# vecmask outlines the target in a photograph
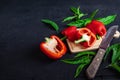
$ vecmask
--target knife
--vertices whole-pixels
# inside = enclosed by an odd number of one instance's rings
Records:
[[[94,78],[99,67],[102,61],[104,55],[106,51],[106,50],[110,43],[113,38],[114,33],[115,33],[118,28],[118,25],[113,25],[115,26],[110,27],[107,32],[100,45],[97,53],[93,60],[89,66],[86,71],[86,76],[87,74],[88,79],[93,79]]]

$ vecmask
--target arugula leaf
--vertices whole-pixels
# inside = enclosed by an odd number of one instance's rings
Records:
[[[45,23],[50,24],[57,32],[59,29],[59,28],[57,24],[53,21],[48,19],[42,19],[41,21]]]
[[[80,11],[80,7],[76,8],[75,7],[71,7],[71,11],[73,12],[74,16],[70,16],[65,18],[62,22],[71,21],[69,20],[77,19],[75,21],[80,19],[82,17],[86,15],[87,14],[85,14]]]
[[[83,12],[80,11],[80,7],[78,7],[77,10],[77,14],[81,14]]]
[[[80,7],[76,8],[74,7],[72,7],[70,8],[73,13],[76,17],[76,20],[78,20],[82,17],[88,15],[83,13],[82,14],[82,10],[81,12]]]
[[[76,16],[70,16],[66,18],[61,22],[64,22],[72,20],[76,18]]]
[[[84,14],[82,13],[77,15],[79,16],[77,18],[79,19],[84,16],[88,14]]]
[[[105,25],[107,25],[114,21],[117,15],[111,15],[103,18],[99,18],[96,20],[100,21]]]
[[[98,9],[96,10],[91,14],[90,18],[93,19],[96,14],[99,10]]]
[[[70,21],[72,21],[67,24],[69,26],[75,26],[79,28],[80,28],[84,27],[94,19],[96,18],[94,18],[97,13],[99,10],[97,9],[92,13],[90,17],[81,19],[82,17],[87,15],[88,14],[84,14],[80,9],[80,7],[76,8],[77,7],[71,7],[70,10],[72,11],[74,15],[72,16],[66,17],[63,21],[63,22]],[[107,25],[114,21],[116,17],[116,15],[112,15],[102,18],[97,18],[96,20],[100,21],[105,25]],[[98,38],[100,37],[98,36],[97,36]]]
[[[75,14],[79,13],[78,12],[77,8],[73,7],[71,7],[70,10]]]
[[[89,18],[83,19],[84,21],[84,26],[85,26],[93,20]]]
[[[85,26],[87,26],[85,25],[91,22],[91,19],[89,18],[87,18],[85,19],[73,21],[67,24],[69,26],[75,26],[79,28],[81,28]]]
[[[67,24],[69,26],[75,26],[80,28],[83,27],[85,22],[82,20],[76,20],[78,21],[74,21]]]

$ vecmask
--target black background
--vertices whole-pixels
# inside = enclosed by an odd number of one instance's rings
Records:
[[[99,11],[96,16],[97,17],[104,17],[110,15],[116,14],[117,16],[116,20],[113,23],[106,26],[108,28],[112,25],[116,25],[114,24],[120,25],[120,0],[68,0],[1,0],[0,3],[0,80],[87,80],[85,74],[85,70],[83,70],[79,77],[75,79],[74,78],[75,69],[76,69],[78,65],[71,65],[63,63],[60,60],[54,61],[48,58],[40,51],[39,47],[39,43],[43,41],[44,41],[44,37],[48,37],[53,34],[57,35],[61,38],[60,31],[66,27],[68,27],[64,25],[66,24],[61,22],[64,18],[72,14],[69,10],[71,6],[77,7],[80,6],[82,11],[86,13],[90,14],[97,9],[99,9]],[[94,80],[120,80],[119,73],[111,69],[106,69],[105,66],[109,64],[110,61],[108,57],[108,61],[102,63],[100,68]],[[58,24],[60,28],[58,33],[52,28],[51,28],[47,25],[43,24],[40,19],[50,19],[54,21]],[[75,55],[71,54],[70,55],[69,49],[66,54],[61,59],[71,58]],[[120,40],[118,39],[114,39],[111,44],[117,43],[120,42]]]

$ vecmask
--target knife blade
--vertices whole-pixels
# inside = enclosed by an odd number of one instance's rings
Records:
[[[118,25],[113,25],[115,26],[110,27],[107,32],[100,45],[98,51],[96,55],[89,66],[86,71],[86,76],[87,74],[88,79],[93,79],[95,76],[97,72],[102,61],[104,55],[106,51],[106,50],[110,43],[113,38],[113,36],[117,29],[118,29]]]

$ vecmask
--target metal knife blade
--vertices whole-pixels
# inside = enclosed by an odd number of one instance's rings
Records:
[[[104,55],[106,51],[106,50],[110,43],[113,38],[114,33],[115,33],[118,28],[118,25],[113,25],[115,26],[110,27],[107,32],[100,45],[97,53],[93,60],[89,66],[86,71],[86,76],[87,74],[88,79],[93,79],[94,78],[101,63]]]

